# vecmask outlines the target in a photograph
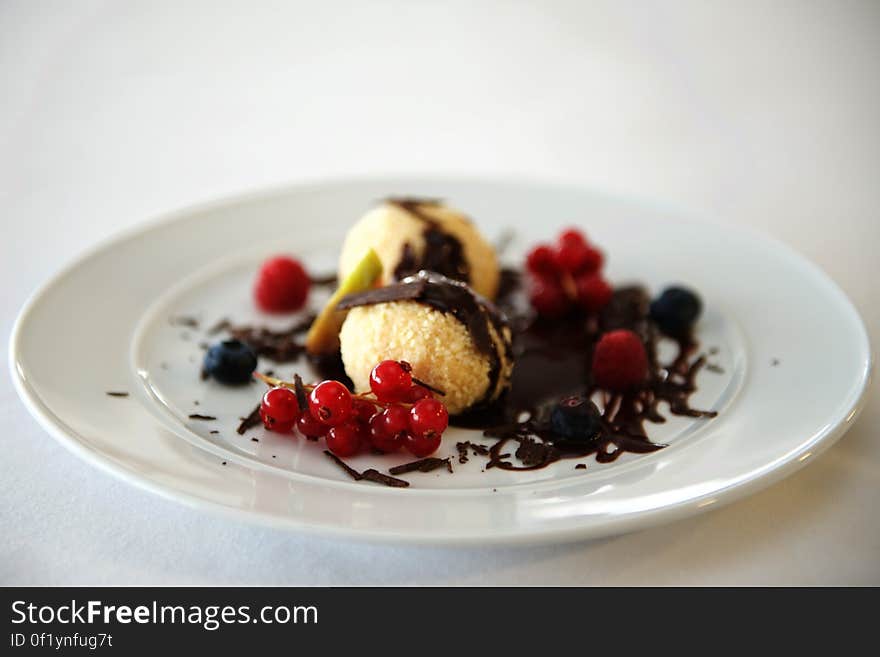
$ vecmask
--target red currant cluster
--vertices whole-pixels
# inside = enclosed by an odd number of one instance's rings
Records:
[[[325,438],[328,449],[339,457],[350,457],[368,446],[390,454],[403,446],[416,457],[423,458],[435,452],[448,425],[448,412],[444,404],[435,398],[431,390],[413,381],[410,365],[404,361],[384,360],[374,367],[370,377],[371,392],[354,395],[339,381],[328,380],[302,388],[307,394],[307,409],[301,411],[293,384],[261,376],[263,380],[273,385],[263,396],[260,408],[260,415],[267,430],[285,433],[295,428],[307,438]]]
[[[604,260],[602,252],[589,243],[582,232],[575,229],[567,229],[559,235],[556,246],[538,245],[527,256],[526,266],[531,275],[530,300],[533,307],[542,316],[559,317],[578,307],[588,312],[596,312],[606,305],[612,296],[612,289],[601,273]]]

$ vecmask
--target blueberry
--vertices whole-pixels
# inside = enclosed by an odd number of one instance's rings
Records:
[[[205,355],[203,370],[205,374],[224,384],[233,385],[247,383],[250,379],[257,366],[257,357],[252,349],[248,345],[237,340],[226,340],[210,347]]]
[[[601,415],[595,404],[586,397],[581,396],[563,398],[554,408],[551,414],[551,425],[554,432],[566,439],[581,442],[589,442],[595,439],[602,429]]]
[[[700,315],[702,308],[701,299],[693,291],[680,287],[669,287],[663,291],[661,295],[650,304],[650,313],[651,317],[662,331],[668,335],[675,337],[680,337],[687,334]]]

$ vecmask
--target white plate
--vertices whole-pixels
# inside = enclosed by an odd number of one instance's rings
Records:
[[[39,290],[21,312],[9,344],[13,379],[29,410],[58,440],[83,458],[139,486],[193,506],[225,511],[272,525],[360,538],[438,543],[550,541],[617,533],[681,517],[742,497],[803,466],[842,435],[857,414],[870,373],[871,356],[865,327],[845,295],[818,269],[782,245],[741,230],[686,218],[677,212],[611,199],[578,188],[518,182],[389,179],[301,186],[192,209],[124,235],[82,257]],[[720,411],[716,419],[678,419],[649,427],[652,438],[670,445],[649,455],[629,455],[603,466],[590,459],[584,471],[567,460],[535,472],[482,471],[480,458],[456,467],[456,473],[413,473],[409,489],[392,489],[352,480],[325,458],[317,444],[256,431],[241,438],[233,428],[259,398],[259,386],[233,390],[198,380],[202,331],[219,318],[268,322],[251,307],[249,285],[260,259],[277,252],[295,252],[314,272],[331,271],[344,230],[377,198],[403,194],[442,197],[468,212],[491,239],[512,227],[518,235],[506,258],[516,263],[531,243],[549,238],[562,226],[578,223],[609,253],[608,273],[613,282],[642,281],[655,291],[672,282],[686,282],[699,290],[707,307],[698,332],[704,348],[718,347],[714,360],[725,373],[702,372],[693,405]],[[352,458],[354,468],[386,468],[406,456]],[[198,316],[202,330],[170,325],[169,317]],[[467,432],[449,430],[441,450],[448,455]],[[187,420],[189,413],[215,414],[217,422]],[[129,390],[129,398],[107,397],[109,390]]]

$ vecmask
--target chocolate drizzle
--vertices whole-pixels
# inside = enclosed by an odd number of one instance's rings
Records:
[[[461,242],[454,236],[444,231],[440,223],[428,213],[424,212],[425,207],[436,207],[442,205],[439,199],[389,198],[386,202],[399,208],[425,224],[423,235],[425,242],[423,252],[419,258],[411,244],[405,243],[399,261],[393,273],[395,280],[401,280],[422,270],[433,271],[452,279],[468,283],[470,282],[470,267],[466,259]]]
[[[508,395],[493,406],[454,419],[458,426],[484,429],[484,435],[498,439],[489,451],[487,467],[509,470],[532,470],[544,467],[563,458],[580,458],[593,454],[599,463],[614,462],[623,452],[646,453],[665,447],[648,440],[645,422],[661,423],[666,421],[658,408],[660,402],[668,402],[670,414],[691,417],[714,417],[717,413],[691,408],[688,397],[696,390],[695,378],[706,362],[702,356],[690,361],[697,344],[691,336],[678,337],[676,357],[669,363],[661,363],[658,357],[659,333],[648,317],[648,296],[644,288],[633,286],[617,289],[611,301],[598,317],[576,315],[554,321],[535,319],[515,335],[516,362]],[[645,344],[649,362],[649,377],[643,386],[628,392],[612,393],[601,390],[592,382],[589,366],[595,341],[606,331],[623,328],[636,332]],[[597,435],[576,440],[554,433],[549,417],[559,400],[570,395],[586,396],[602,403],[601,429]]]

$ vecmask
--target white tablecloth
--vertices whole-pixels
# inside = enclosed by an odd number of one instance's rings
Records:
[[[880,124],[880,5],[876,2],[500,2],[52,2],[4,0],[0,5],[0,203],[3,228],[0,307],[4,339],[29,292],[84,248],[145,218],[192,203],[288,181],[384,172],[510,174],[572,180],[617,193],[660,199],[777,236],[823,267],[851,296],[880,345]],[[845,584],[880,584],[880,440],[880,397],[875,384],[861,419],[843,440],[808,468],[746,501],[658,529],[592,542],[534,548],[466,550],[369,546],[269,530],[194,511],[120,483],[69,454],[30,419],[5,375],[0,382],[0,584]]]

